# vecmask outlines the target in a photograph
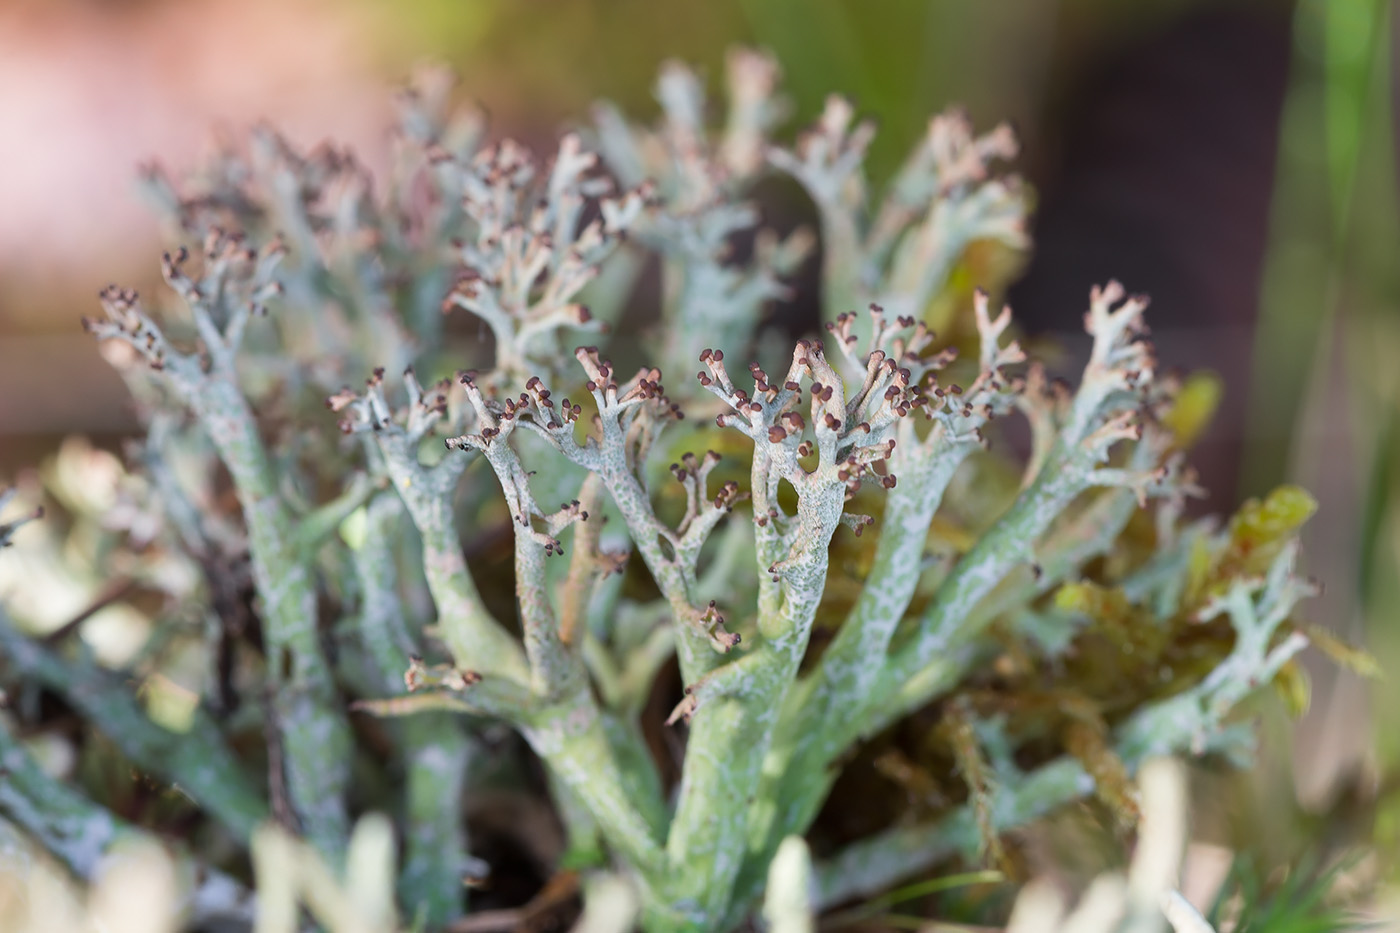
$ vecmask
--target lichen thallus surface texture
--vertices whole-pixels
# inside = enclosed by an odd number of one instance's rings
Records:
[[[1051,377],[1025,354],[986,292],[1000,290],[1024,241],[1025,191],[1003,167],[1017,146],[1005,127],[977,137],[960,113],[940,115],[891,181],[873,194],[862,170],[873,128],[837,97],[791,147],[772,136],[784,113],[772,60],[745,50],[729,58],[727,120],[713,132],[699,79],[676,64],[659,77],[660,123],[637,127],[606,105],[545,158],[488,137],[478,115],[450,110],[445,77],[426,73],[402,96],[386,182],[334,147],[302,153],[265,128],[178,184],[153,167],[144,180],[175,236],[197,246],[166,256],[162,270],[181,307],[157,319],[129,289],[103,292],[104,316],[84,322],[126,379],[148,430],[130,452],[132,505],[148,518],[136,560],[183,559],[197,582],[177,593],[153,577],[136,584],[165,599],[160,617],[208,650],[200,702],[181,732],[156,723],[125,670],[104,667],[79,645],[26,634],[22,618],[0,620],[4,676],[53,691],[141,771],[180,789],[224,846],[184,850],[194,918],[237,909],[242,896],[227,861],[276,819],[334,866],[343,864],[354,812],[390,812],[401,844],[397,898],[402,915],[438,929],[471,907],[462,878],[481,872],[464,815],[490,732],[508,724],[539,758],[576,867],[610,866],[632,885],[646,930],[729,930],[752,915],[783,840],[807,834],[853,767],[893,790],[934,789],[859,835],[827,833],[812,872],[816,907],[869,895],[953,856],[998,860],[1003,836],[1074,800],[1097,797],[1126,829],[1136,817],[1132,774],[1153,755],[1246,755],[1251,736],[1232,711],[1257,688],[1299,677],[1291,659],[1304,645],[1294,533],[1313,506],[1296,488],[1248,503],[1228,524],[1183,517],[1195,488],[1183,458],[1205,415],[1190,384],[1158,373],[1143,317],[1147,302],[1112,282],[1091,290],[1083,325],[1093,345],[1077,384]],[[117,840],[154,831],[41,773],[9,720],[0,722],[0,811],[85,878]],[[824,333],[791,343],[764,314],[819,243]],[[774,234],[749,198],[759,181],[794,179],[814,205],[820,231]],[[649,268],[660,268],[659,313],[637,370],[612,363],[639,348],[610,339]],[[870,740],[894,729],[908,739],[869,759]]]

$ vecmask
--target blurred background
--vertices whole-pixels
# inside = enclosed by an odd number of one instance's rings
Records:
[[[1288,479],[1310,488],[1322,504],[1305,537],[1309,569],[1326,585],[1311,620],[1372,651],[1384,671],[1400,667],[1400,230],[1392,98],[1394,18],[1385,0],[689,0],[0,0],[0,478],[37,462],[75,431],[109,446],[135,426],[120,385],[76,324],[108,281],[153,288],[162,233],[137,198],[136,169],[153,156],[178,175],[218,143],[266,119],[303,146],[328,138],[354,146],[371,166],[383,160],[393,87],[420,60],[445,60],[461,74],[460,93],[490,113],[493,133],[543,145],[603,97],[644,121],[658,110],[650,92],[659,63],[674,57],[696,65],[717,93],[725,50],[738,43],[769,48],[782,63],[794,130],[814,118],[828,92],[842,91],[880,124],[870,163],[876,181],[894,169],[937,109],[958,102],[982,129],[1010,118],[1023,138],[1022,170],[1036,192],[1035,245],[1009,298],[1029,332],[1076,347],[1089,286],[1113,277],[1154,298],[1150,319],[1164,364],[1219,374],[1224,390],[1219,413],[1195,458],[1219,510]],[[1291,738],[1280,728],[1250,787],[1223,817],[1285,861],[1338,827],[1385,847],[1400,839],[1400,809],[1388,806],[1400,762],[1400,695],[1394,676],[1369,682],[1316,662],[1310,708]],[[784,315],[816,323],[815,268]],[[801,220],[812,211],[777,191],[769,213]]]

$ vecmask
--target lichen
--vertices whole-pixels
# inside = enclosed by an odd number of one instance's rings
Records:
[[[1007,127],[978,137],[960,113],[942,114],[883,191],[862,173],[873,126],[837,97],[791,147],[778,141],[777,65],[749,51],[730,61],[730,117],[721,132],[706,127],[702,83],[679,64],[662,72],[660,126],[635,128],[607,107],[542,160],[510,140],[487,143],[479,118],[450,114],[440,75],[404,96],[392,175],[379,194],[353,156],[328,148],[302,154],[268,130],[190,181],[147,177],[169,217],[199,248],[167,256],[163,275],[185,311],[155,314],[132,291],[110,288],[90,332],[132,350],[122,370],[150,430],[133,455],[150,529],[139,544],[113,530],[110,549],[137,564],[173,553],[198,570],[199,585],[165,593],[153,636],[193,642],[209,669],[192,729],[177,736],[154,724],[114,672],[0,618],[7,678],[52,689],[143,770],[183,790],[254,864],[281,912],[303,896],[329,924],[341,869],[373,886],[393,855],[385,823],[362,824],[352,840],[349,813],[366,805],[395,814],[405,852],[398,891],[402,913],[438,929],[464,910],[459,886],[473,847],[464,823],[495,721],[519,733],[542,764],[576,858],[607,859],[631,881],[646,929],[734,929],[756,909],[771,876],[767,913],[781,929],[801,929],[808,877],[814,905],[875,891],[954,853],[1002,863],[1007,832],[1074,800],[1096,796],[1125,828],[1139,818],[1133,775],[1148,757],[1239,751],[1233,711],[1250,692],[1276,681],[1296,698],[1305,626],[1293,612],[1310,587],[1295,575],[1296,532],[1314,504],[1291,487],[1244,506],[1225,528],[1184,518],[1185,500],[1199,493],[1184,457],[1216,402],[1212,382],[1160,378],[1144,319],[1148,301],[1111,282],[1091,290],[1084,320],[1091,356],[1076,382],[1054,379],[1023,351],[991,280],[943,337],[932,330],[960,259],[974,244],[1026,247],[1024,188],[1003,166],[1018,148]],[[809,254],[814,234],[773,235],[751,194],[770,173],[792,175],[816,204],[826,333],[778,345],[762,314]],[[98,804],[3,783],[0,809],[82,871],[117,834]],[[649,255],[659,257],[665,282],[651,359],[627,373],[606,342]],[[920,800],[913,826],[873,807],[861,834],[822,833],[818,820],[837,780],[897,782]],[[1027,421],[1030,450],[1012,455],[1000,423]],[[267,719],[260,737],[232,714],[241,703]],[[824,836],[815,866],[794,836]],[[758,246],[741,259],[730,243],[752,232]],[[674,654],[682,684],[672,692],[662,674]],[[375,930],[395,922],[377,896]],[[207,620],[192,638],[182,619]]]

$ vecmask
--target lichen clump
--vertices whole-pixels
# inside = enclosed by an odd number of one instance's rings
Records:
[[[129,511],[146,516],[142,540],[99,516],[71,515],[72,534],[102,535],[104,560],[184,571],[136,576],[125,599],[152,619],[147,647],[114,668],[16,618],[0,623],[6,681],[56,693],[127,762],[186,797],[183,817],[220,842],[187,851],[193,917],[248,909],[245,900],[199,896],[249,846],[265,902],[324,904],[361,811],[391,813],[402,845],[396,895],[401,914],[438,929],[468,910],[462,883],[489,884],[492,866],[467,833],[471,804],[504,782],[546,790],[567,830],[559,864],[621,873],[647,930],[735,928],[755,910],[784,839],[809,835],[816,851],[811,909],[872,893],[955,854],[998,863],[1006,834],[1074,800],[1096,795],[1126,828],[1139,816],[1133,775],[1149,756],[1243,752],[1248,738],[1230,716],[1247,693],[1274,680],[1305,642],[1293,609],[1310,587],[1294,575],[1296,531],[1312,502],[1291,488],[1246,506],[1227,526],[1183,517],[1195,487],[1184,457],[1211,405],[1210,389],[1160,376],[1144,322],[1147,301],[1112,283],[1091,290],[1085,321],[1091,356],[1074,384],[1053,378],[1020,348],[993,274],[939,334],[931,325],[972,245],[1011,256],[1026,246],[1024,190],[1001,166],[1017,149],[1007,128],[977,137],[961,114],[938,115],[897,176],[876,195],[861,168],[873,128],[837,97],[791,147],[773,137],[782,112],[773,61],[742,51],[730,59],[728,122],[712,134],[699,81],[680,65],[662,72],[660,124],[637,128],[607,107],[545,160],[487,135],[478,116],[451,112],[442,76],[430,75],[403,96],[388,178],[376,184],[351,154],[328,148],[302,154],[266,129],[179,184],[153,169],[146,180],[183,247],[162,264],[181,309],[157,316],[128,289],[103,292],[104,317],[85,322],[123,372],[149,431],[130,451]],[[1,812],[86,876],[108,843],[171,829],[166,817],[43,783],[18,738],[28,718],[3,719]],[[819,818],[839,780],[918,788],[915,823],[871,806],[861,833],[824,827]],[[819,241],[825,334],[792,341],[764,320]],[[790,175],[812,199],[820,230],[776,235],[747,197],[768,174]],[[645,356],[610,340],[652,262],[663,282]],[[154,721],[150,690],[175,678],[194,692],[181,732]],[[391,833],[376,821],[368,863],[349,857],[351,875],[390,859]],[[1020,452],[1000,426],[1016,418],[1030,426]]]

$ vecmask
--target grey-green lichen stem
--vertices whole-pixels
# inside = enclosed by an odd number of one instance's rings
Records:
[[[397,732],[404,769],[404,856],[398,885],[402,902],[432,927],[447,923],[460,913],[463,898],[461,880],[468,859],[463,794],[472,745],[459,719],[448,713],[429,713],[407,719]],[[356,621],[360,638],[375,672],[377,692],[391,693],[399,691],[412,655],[419,653],[404,616],[398,589],[394,550],[402,520],[403,507],[397,495],[389,491],[375,496],[367,505],[365,536],[352,559],[359,582],[360,610]]]
[[[247,524],[254,580],[263,605],[269,672],[273,687],[272,707],[283,739],[287,792],[303,833],[324,855],[334,859],[342,852],[349,825],[343,798],[349,778],[350,729],[317,632],[317,599],[315,578],[304,554],[298,553],[295,523],[278,491],[276,480],[246,400],[231,379],[212,376],[189,399],[232,477]]]
[[[307,557],[297,546],[296,525],[281,491],[278,474],[260,435],[257,420],[239,385],[235,361],[247,322],[279,288],[271,274],[284,250],[276,244],[251,255],[234,239],[214,234],[205,241],[204,278],[197,283],[184,272],[185,253],[164,258],[163,277],[188,304],[207,359],[171,348],[160,328],[146,315],[134,293],[109,288],[102,295],[107,322],[85,321],[85,326],[101,339],[120,339],[134,348],[199,420],[232,479],[247,529],[254,583],[261,602],[272,713],[283,740],[283,772],[272,777],[283,784],[302,833],[332,861],[341,854],[349,830],[344,798],[349,778],[350,730],[318,632],[316,579]]]
[[[405,436],[384,431],[377,436],[390,476],[422,538],[424,573],[438,613],[438,630],[457,664],[465,669],[527,683],[529,676],[526,660],[518,644],[492,617],[482,601],[465,560],[452,507],[452,495],[467,463],[466,453],[449,453],[445,459],[431,468],[419,464],[417,445]]]
[[[586,683],[573,693],[534,713],[519,725],[533,748],[548,764],[554,773],[592,813],[606,841],[639,872],[645,886],[664,874],[657,826],[649,822],[646,814],[657,815],[663,812],[658,800],[636,799],[642,785],[625,781],[599,709]]]
[[[828,765],[846,747],[850,726],[884,672],[890,638],[907,611],[922,572],[926,533],[949,481],[973,444],[938,444],[941,425],[925,447],[905,448],[898,469],[900,481],[888,494],[885,517],[872,565],[855,606],[813,673],[793,687],[784,706],[775,742],[764,764],[760,798],[782,802],[783,814],[774,807],[764,808],[750,824],[750,849],[763,863],[787,833],[804,830],[829,787]]]
[[[868,419],[847,410],[843,384],[824,358],[821,347],[804,341],[794,350],[792,367],[778,389],[757,371],[754,399],[736,391],[718,353],[702,356],[712,375],[701,382],[734,409],[719,420],[746,433],[756,443],[751,473],[760,584],[757,642],[744,656],[721,667],[688,688],[691,695],[683,707],[694,714],[676,814],[666,846],[674,880],[667,888],[672,922],[711,928],[730,910],[751,824],[771,821],[777,801],[759,796],[764,759],[772,744],[781,709],[805,653],[829,568],[829,542],[842,518],[848,481],[871,459],[888,456],[895,444],[879,431],[893,421],[908,381],[899,376]],[[799,378],[811,379],[811,410],[819,462],[809,471],[798,462],[798,431],[806,422],[793,410],[799,399]],[[799,494],[796,516],[783,515],[777,497],[779,480],[790,482]]]

